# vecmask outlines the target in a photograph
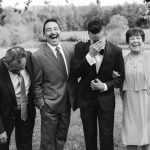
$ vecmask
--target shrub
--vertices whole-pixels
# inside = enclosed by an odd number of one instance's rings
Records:
[[[109,24],[106,26],[107,32],[108,30],[108,34],[107,38],[112,42],[116,44],[125,44],[125,34],[127,30],[129,27],[128,28],[128,23],[127,19],[123,16],[119,15],[114,15],[110,20]]]

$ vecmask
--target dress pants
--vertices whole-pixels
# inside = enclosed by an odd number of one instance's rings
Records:
[[[114,110],[110,111],[106,111],[101,108],[96,99],[95,99],[84,109],[80,109],[81,114],[81,118],[83,125],[84,134],[85,138],[86,150],[98,150],[97,145],[97,123],[98,125],[99,130],[100,146],[100,150],[114,150],[113,143],[113,136],[114,118]],[[98,124],[97,122],[98,119]]]
[[[21,120],[21,110],[14,109],[12,113],[11,114],[10,118],[9,118],[7,123],[4,123],[5,129],[7,133],[8,138],[8,142],[5,144],[0,144],[0,150],[9,150],[9,147],[11,134],[15,126],[15,134],[16,146],[17,150],[32,150],[32,138],[34,125],[35,121],[34,120],[30,120],[29,118],[25,121]]]
[[[66,141],[68,132],[68,130],[70,122],[70,115],[71,111],[69,107],[66,111],[67,112],[59,113],[55,113],[49,112],[44,109],[39,110],[41,111],[41,145],[40,150],[62,150],[64,149],[64,145]]]

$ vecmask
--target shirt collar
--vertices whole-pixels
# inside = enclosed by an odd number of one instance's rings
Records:
[[[57,49],[55,48],[58,47],[62,48],[62,47],[60,43],[56,46],[54,46],[50,44],[47,42],[47,45],[53,50]]]

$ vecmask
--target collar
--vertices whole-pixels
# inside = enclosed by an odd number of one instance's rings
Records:
[[[56,47],[60,47],[62,50],[62,47],[60,43],[56,46],[54,46],[50,44],[47,42],[47,45],[53,50],[57,49],[56,48]]]

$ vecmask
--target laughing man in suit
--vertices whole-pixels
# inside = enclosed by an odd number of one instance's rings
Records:
[[[74,99],[74,89],[73,82],[71,82],[69,77],[70,73],[70,65],[71,59],[73,55],[73,49],[66,45],[60,42],[60,38],[61,32],[59,22],[55,19],[49,19],[44,22],[43,28],[43,34],[46,39],[46,43],[42,44],[39,49],[33,54],[37,62],[34,67],[35,71],[34,86],[35,102],[36,106],[40,109],[41,117],[41,150],[63,150],[64,145],[66,140],[70,121],[70,105],[75,110]]]
[[[16,144],[17,150],[32,150],[32,139],[33,129],[35,121],[35,107],[33,102],[32,85],[33,74],[32,69],[33,71],[32,64],[32,57],[30,52],[26,52],[23,47],[17,47],[17,46],[7,50],[5,57],[0,60],[0,150],[9,150],[10,137],[13,129],[15,126],[15,132]]]
[[[113,137],[114,115],[115,101],[114,88],[119,87],[122,83],[124,79],[124,63],[121,48],[113,44],[106,40],[106,34],[105,25],[103,19],[99,19],[95,18],[88,23],[88,32],[90,39],[88,42],[80,42],[75,45],[75,52],[73,61],[73,65],[74,75],[76,78],[80,78],[77,91],[77,105],[80,109],[84,132],[86,148],[86,150],[97,150],[97,119],[98,123],[100,138],[100,150],[113,150]],[[112,76],[113,73],[115,73],[115,77]]]

